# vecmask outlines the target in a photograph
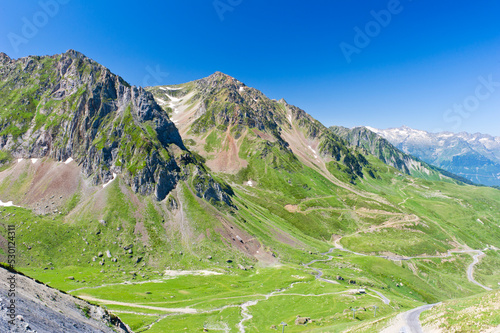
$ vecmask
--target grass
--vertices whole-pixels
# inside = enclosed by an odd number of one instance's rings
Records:
[[[447,301],[434,307],[430,310],[421,314],[421,319],[423,327],[437,327],[448,331],[461,332],[485,332],[491,329],[500,327],[500,312],[498,308],[500,296],[500,291],[497,290],[492,292],[480,294],[465,298]]]

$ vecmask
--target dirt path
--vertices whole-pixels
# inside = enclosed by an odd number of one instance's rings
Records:
[[[124,306],[128,307],[148,309],[151,310],[157,310],[157,311],[173,313],[192,314],[197,313],[197,309],[185,308],[169,308],[149,306],[144,305],[140,305],[132,303],[121,302],[109,300],[105,300],[96,298],[89,296],[84,296],[80,295],[79,297],[88,301],[97,302],[104,304]]]
[[[468,280],[473,283],[481,287],[486,290],[491,291],[492,289],[488,287],[481,284],[474,279],[473,274],[474,270],[474,266],[479,263],[481,257],[485,255],[483,251],[487,250],[488,248],[481,250],[456,250],[448,251],[446,254],[438,256],[397,256],[399,255],[391,256],[378,256],[370,255],[359,253],[343,248],[340,243],[341,237],[334,241],[335,249],[361,256],[369,256],[382,258],[394,261],[417,259],[447,258],[452,256],[453,253],[471,253],[475,254],[473,257],[473,262],[468,266],[466,274]]]

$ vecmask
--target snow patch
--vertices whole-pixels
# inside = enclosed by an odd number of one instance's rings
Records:
[[[292,124],[292,116],[290,115],[288,115],[288,119],[291,124]]]
[[[72,159],[74,158],[70,157],[63,163],[68,164],[70,163],[74,160]]]
[[[169,95],[167,94],[166,96],[173,102],[175,103],[181,101],[181,98],[177,98]]]
[[[117,177],[116,173],[113,173],[113,178],[105,184],[103,184],[103,188],[104,188],[110,184],[114,179],[115,181],[116,175]]]
[[[182,87],[166,87],[167,90],[175,91],[177,90],[181,90],[184,88]]]
[[[381,131],[375,128],[369,126],[365,126],[365,128],[377,134],[379,134]]]
[[[188,270],[166,270],[164,274],[165,276],[174,277],[188,275],[208,276],[213,275],[223,275],[223,273],[213,271],[203,270],[190,271]]]
[[[14,205],[12,201],[5,202],[5,203],[0,200],[0,206],[5,207],[21,207],[19,206]]]
[[[309,149],[315,154],[316,154],[316,151],[314,149],[313,150],[311,146],[308,146]]]
[[[156,98],[160,104],[161,105],[163,105],[167,103],[165,100],[158,98]]]
[[[239,88],[239,92],[243,92],[245,89],[243,86]]]
[[[32,165],[33,164],[34,164],[39,160],[35,158],[31,158]]]
[[[23,158],[21,158],[17,160],[18,162],[19,163],[23,161]]]
[[[252,187],[254,186],[254,184],[252,180],[249,180],[248,183],[247,181],[245,185]]]

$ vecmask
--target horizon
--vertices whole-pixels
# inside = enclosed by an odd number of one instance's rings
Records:
[[[131,1],[97,4],[66,0],[46,0],[28,4],[0,4],[0,11],[9,14],[0,25],[0,51],[15,59],[31,55],[53,55],[74,49],[101,64],[133,85],[174,85],[206,77],[217,71],[227,74],[277,100],[282,98],[306,111],[327,126],[337,125],[350,128],[364,126],[382,129],[408,127],[429,132],[478,133],[499,137],[500,78],[498,48],[500,24],[493,15],[500,4],[490,1],[484,6],[448,1],[438,4],[427,1],[378,1],[368,4],[332,4],[322,0],[312,5],[235,1],[230,5],[225,1],[185,3],[166,3],[140,7]]]

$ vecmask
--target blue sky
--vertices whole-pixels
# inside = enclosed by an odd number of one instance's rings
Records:
[[[407,126],[430,131],[441,130],[479,132],[500,136],[500,3],[493,0],[482,1],[480,5],[471,1],[449,0],[433,1],[427,0],[353,1],[349,0],[283,1],[244,0],[126,1],[41,0],[20,2],[10,1],[0,3],[0,50],[15,58],[24,56],[62,53],[68,49],[75,49],[101,63],[133,84],[176,84],[207,76],[216,71],[222,71],[262,91],[271,98],[284,98],[290,103],[302,108],[326,125],[358,126],[365,125],[381,128]]]

